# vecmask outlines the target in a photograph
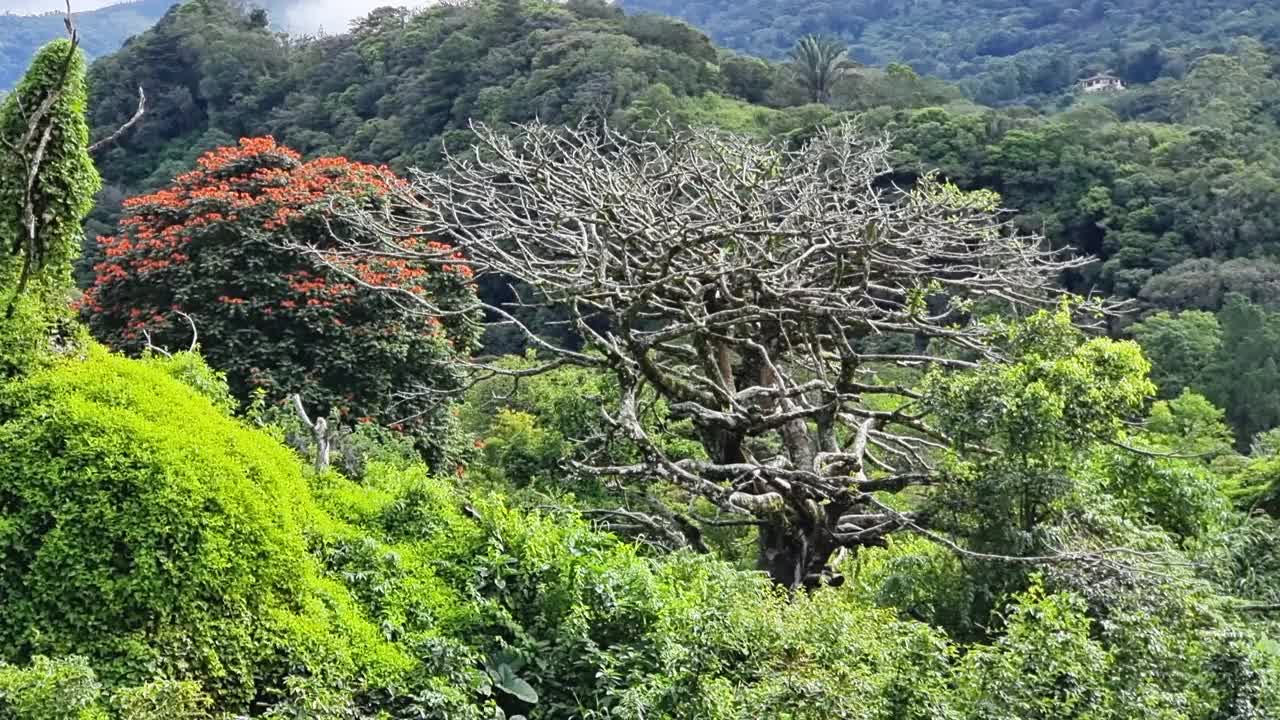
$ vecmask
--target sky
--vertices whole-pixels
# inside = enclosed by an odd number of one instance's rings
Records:
[[[313,32],[321,28],[330,33],[343,32],[350,20],[364,15],[374,8],[389,5],[405,5],[420,6],[428,3],[424,0],[299,0],[287,10],[284,17],[274,19],[295,32]],[[63,0],[0,0],[0,12],[33,13],[63,10]],[[109,5],[118,4],[121,0],[72,0],[73,11],[79,12],[96,9]]]
[[[63,10],[65,6],[58,0],[0,0],[0,12],[8,12],[24,14]],[[82,11],[96,9],[113,4],[117,4],[120,0],[73,0],[72,6],[74,11]]]
[[[390,5],[419,7],[428,2],[409,0],[300,0],[289,7],[284,17],[273,19],[293,32],[314,32],[322,28],[329,33],[339,33],[346,30],[350,20],[366,15],[373,9]],[[1,4],[8,0],[0,0]]]

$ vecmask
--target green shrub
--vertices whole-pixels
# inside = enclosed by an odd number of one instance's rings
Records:
[[[198,683],[186,681],[158,680],[142,686],[121,689],[112,695],[112,704],[118,709],[121,720],[206,720],[210,718],[211,699],[203,693]]]
[[[17,667],[0,663],[0,718],[7,720],[99,720],[106,717],[97,705],[102,688],[85,658],[77,657],[55,660],[36,655],[28,667]]]
[[[384,674],[411,664],[369,625],[344,589],[320,579],[303,534],[316,512],[300,463],[287,450],[225,414],[226,396],[212,400],[174,378],[195,378],[204,393],[214,393],[215,382],[189,358],[130,361],[94,347],[85,361],[68,361],[0,387],[0,477],[11,478],[0,490],[0,603],[7,621],[0,626],[0,659],[21,660],[35,654],[86,656],[111,685],[140,684],[161,673],[179,679],[197,679],[232,707],[249,701],[261,676],[298,667]]]
[[[601,411],[617,401],[619,392],[615,378],[596,369],[566,366],[541,374],[517,379],[499,376],[480,382],[470,389],[460,410],[461,426],[467,433],[482,440],[478,476],[504,482],[510,486],[571,489],[582,498],[605,499],[612,495],[595,477],[573,477],[562,461],[590,456],[598,463],[626,464],[636,459],[634,448],[618,440]],[[664,452],[674,459],[705,456],[690,421],[672,419],[665,401],[645,396],[640,404],[644,409],[641,418]],[[509,356],[501,358],[497,364],[511,371],[527,370],[539,364],[531,354],[525,357]]]
[[[990,646],[974,648],[965,658],[960,670],[961,692],[966,701],[966,715],[976,718],[1022,720],[1114,717],[1107,712],[1112,699],[1106,682],[1113,662],[1105,648],[1090,636],[1090,625],[1082,601],[1069,595],[1051,595],[1034,586],[1020,601],[1008,621],[1006,635]]]
[[[540,426],[536,417],[526,412],[502,408],[493,418],[488,437],[480,443],[483,463],[482,468],[497,472],[497,478],[507,482],[530,483],[536,485],[550,485],[559,480],[562,473],[560,464],[571,452],[568,441],[556,431]]]
[[[900,535],[891,538],[886,547],[864,549],[838,567],[847,576],[852,592],[869,605],[895,609],[903,618],[912,618],[945,630],[950,638],[970,639],[984,637],[987,618],[980,615],[982,590],[955,553],[920,536]]]

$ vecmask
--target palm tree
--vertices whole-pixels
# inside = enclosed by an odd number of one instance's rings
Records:
[[[808,92],[812,102],[825,102],[829,100],[832,87],[838,75],[847,51],[846,47],[837,39],[825,36],[808,35],[800,39],[789,55],[791,62],[799,80]]]

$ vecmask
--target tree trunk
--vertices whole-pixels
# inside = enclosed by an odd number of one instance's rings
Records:
[[[761,526],[759,533],[758,569],[766,573],[776,583],[791,590],[813,590],[825,583],[838,584],[837,576],[829,565],[830,560],[838,547],[826,527],[816,527],[806,530],[790,522],[783,521],[778,523]]]

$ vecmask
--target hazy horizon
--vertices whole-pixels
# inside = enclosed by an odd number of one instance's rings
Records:
[[[297,0],[289,4],[284,11],[272,20],[293,32],[314,32],[320,29],[333,33],[344,32],[351,20],[364,15],[376,8],[390,5],[418,7],[430,4],[431,0]],[[27,14],[37,14],[62,11],[64,4],[58,0],[0,0],[0,13]],[[125,4],[124,0],[72,0],[72,12],[85,12],[113,5]]]
[[[50,12],[60,12],[64,10],[66,4],[57,0],[0,0],[0,13],[27,14],[38,14]],[[121,0],[73,0],[72,4],[73,12],[79,12],[98,9],[115,4],[122,4]]]
[[[366,15],[375,8],[388,6],[409,7],[419,7],[431,4],[434,0],[401,0],[394,2],[386,0],[299,0],[289,5],[281,17],[276,17],[272,19],[292,32],[314,32],[322,28],[329,33],[338,33],[346,31],[349,24],[352,20]]]

